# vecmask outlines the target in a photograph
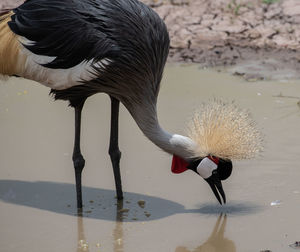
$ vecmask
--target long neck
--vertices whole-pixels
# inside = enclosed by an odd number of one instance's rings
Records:
[[[189,138],[178,134],[171,134],[166,131],[160,127],[157,116],[156,106],[140,106],[129,110],[136,122],[139,127],[147,138],[160,148],[168,153],[177,155],[181,157],[186,160],[190,159],[193,155],[193,151],[196,146],[195,142]]]

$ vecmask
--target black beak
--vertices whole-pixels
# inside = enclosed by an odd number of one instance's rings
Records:
[[[214,194],[221,205],[222,205],[222,202],[220,196],[221,194],[223,201],[224,205],[226,202],[226,197],[224,191],[222,187],[222,184],[218,174],[217,170],[214,170],[212,175],[209,178],[205,179],[207,181],[211,188]]]

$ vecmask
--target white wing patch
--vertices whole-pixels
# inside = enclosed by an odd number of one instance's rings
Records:
[[[43,56],[34,54],[25,48],[23,46],[20,51],[21,58],[24,58],[24,64],[19,75],[25,78],[33,80],[53,89],[60,90],[66,89],[74,86],[84,84],[80,81],[88,81],[94,79],[96,76],[95,71],[92,66],[93,66],[93,59],[79,64],[73,67],[66,69],[54,69],[41,66],[41,64],[46,64],[53,61],[56,57]],[[110,60],[104,59],[94,64],[97,67],[104,68],[108,64]],[[23,38],[22,37],[22,42],[28,44],[33,43]]]

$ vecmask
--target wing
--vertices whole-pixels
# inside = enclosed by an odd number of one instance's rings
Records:
[[[24,45],[32,54],[30,60],[32,66],[27,76],[52,88],[62,90],[72,87],[77,96],[82,95],[80,84],[85,84],[88,94],[99,92],[104,92],[117,98],[122,102],[128,104],[127,108],[136,103],[155,104],[165,63],[167,58],[169,47],[169,36],[164,23],[152,9],[137,0],[28,0],[15,10],[9,25],[12,31],[21,37],[25,37]],[[92,78],[85,78],[86,69],[89,74],[90,68],[93,73]],[[57,98],[68,99],[69,95],[65,93],[61,96],[56,96]],[[36,67],[37,63],[43,65],[43,69]],[[77,68],[83,71],[78,75]],[[40,56],[36,61],[35,55]],[[73,76],[73,82],[69,81]],[[39,61],[41,57],[44,61]]]
[[[27,39],[23,43],[24,47],[36,55],[55,57],[51,62],[48,62],[42,65],[49,68],[60,68],[64,69],[73,67],[84,61],[88,61],[92,59],[96,61],[109,57],[114,51],[114,43],[109,39],[105,33],[105,27],[101,26],[106,15],[101,16],[101,11],[99,8],[99,0],[97,3],[87,0],[76,1],[68,0],[28,0],[22,5],[14,10],[14,15],[10,18],[12,19],[8,24],[12,31],[16,34]]]

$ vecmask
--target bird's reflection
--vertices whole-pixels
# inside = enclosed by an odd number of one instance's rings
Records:
[[[113,246],[114,252],[122,252],[124,251],[123,244],[123,219],[125,214],[126,216],[126,213],[122,211],[123,207],[123,201],[118,201],[117,204],[116,210],[115,227],[113,231],[114,244]],[[79,209],[77,212],[77,248],[76,252],[89,252],[89,245],[86,240],[85,236],[83,220],[83,216],[82,209]],[[99,243],[99,247],[100,249],[100,245]]]
[[[221,213],[218,218],[214,227],[209,237],[206,242],[194,249],[190,250],[183,246],[177,247],[175,252],[236,252],[236,248],[234,242],[224,236],[227,220],[227,214]],[[123,205],[123,201],[117,201],[115,211],[116,209],[115,218],[115,226],[113,230],[113,252],[123,252],[124,250],[123,235],[124,237],[123,226],[123,219],[127,217],[128,213],[124,210]],[[77,212],[77,241],[76,252],[89,252],[91,248],[90,248],[85,236],[82,210]],[[99,245],[99,251],[101,251],[100,244]]]
[[[176,252],[235,252],[236,248],[234,242],[224,237],[225,229],[227,220],[227,216],[222,214],[221,213],[210,236],[205,243],[204,243],[198,247],[192,250],[189,250],[185,247],[177,247],[175,251]]]

